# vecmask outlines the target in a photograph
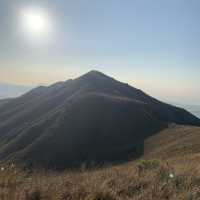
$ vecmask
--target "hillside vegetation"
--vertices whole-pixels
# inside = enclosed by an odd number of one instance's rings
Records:
[[[144,146],[144,156],[138,160],[112,166],[96,167],[92,169],[87,169],[83,163],[81,170],[72,171],[68,170],[63,172],[49,171],[39,170],[31,173],[27,171],[22,171],[12,164],[1,166],[0,179],[0,199],[5,200],[94,200],[168,200],[196,200],[200,199],[200,148],[198,144],[200,140],[200,128],[185,126],[175,126],[160,132],[160,133],[147,139]]]

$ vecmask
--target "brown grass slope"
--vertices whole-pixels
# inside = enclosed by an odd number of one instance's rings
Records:
[[[145,140],[144,149],[144,154],[145,158],[149,158],[147,157],[154,158],[163,159],[168,159],[168,158],[177,160],[177,158],[188,158],[186,157],[192,158],[197,156],[198,158],[200,155],[200,128],[198,127],[188,126],[184,126],[172,125],[171,128],[166,129],[162,131],[158,134],[151,137]]]
[[[145,151],[144,160],[138,160],[114,166],[110,166],[88,170],[84,168],[77,171],[67,171],[60,173],[53,171],[49,172],[39,171],[29,174],[11,166],[3,166],[6,168],[1,172],[0,181],[0,199],[9,200],[84,200],[170,200],[198,200],[200,197],[200,149],[198,143],[200,140],[200,128],[184,126],[176,126],[162,131],[157,135],[150,138],[145,141]],[[194,144],[193,148],[190,144]],[[168,136],[170,133],[170,139]]]
[[[92,71],[76,79],[57,83],[47,87],[39,87],[18,98],[13,99],[0,108],[0,160],[7,160],[13,159],[22,161],[30,166],[35,165],[50,167],[64,168],[70,166],[77,166],[84,162],[98,162],[117,161],[126,159],[133,154],[141,154],[143,149],[143,143],[144,139],[154,134],[171,122],[180,124],[184,124],[200,126],[200,120],[185,110],[163,103],[149,96],[142,91],[120,82],[97,71]]]

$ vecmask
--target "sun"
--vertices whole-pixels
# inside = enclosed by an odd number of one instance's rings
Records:
[[[50,30],[50,18],[46,12],[41,9],[32,8],[26,9],[24,9],[21,13],[21,18],[22,24],[24,31],[28,33],[29,35],[36,36],[41,36],[48,35],[48,34]]]

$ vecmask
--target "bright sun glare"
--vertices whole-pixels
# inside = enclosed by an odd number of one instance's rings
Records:
[[[23,26],[24,31],[29,33],[30,35],[37,36],[41,36],[46,35],[49,33],[50,29],[50,20],[48,14],[44,11],[40,9],[33,9],[28,8],[30,9],[24,9],[21,14],[21,15]]]

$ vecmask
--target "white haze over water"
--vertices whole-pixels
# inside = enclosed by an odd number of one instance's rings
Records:
[[[200,118],[200,106],[196,105],[185,105],[184,108],[189,111],[195,115],[199,118]]]
[[[190,112],[194,115],[198,117],[200,120],[200,105],[191,105],[187,104],[189,105],[177,103],[170,103],[168,104],[173,104],[174,105],[185,109]]]

